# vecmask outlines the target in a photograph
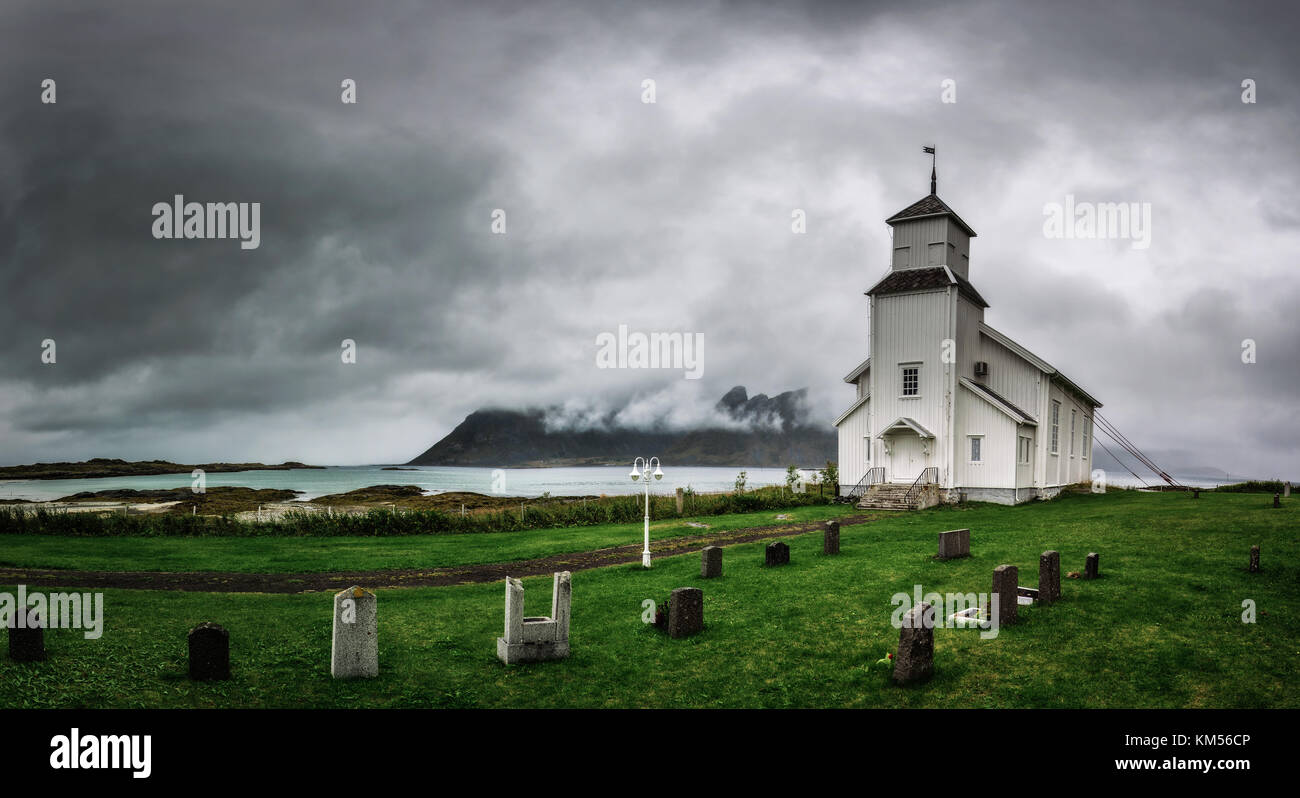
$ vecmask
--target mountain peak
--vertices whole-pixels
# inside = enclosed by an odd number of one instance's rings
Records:
[[[729,414],[733,414],[748,401],[747,389],[743,386],[738,385],[729,390],[716,404],[717,408]]]

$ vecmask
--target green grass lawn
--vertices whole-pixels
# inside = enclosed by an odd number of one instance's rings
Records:
[[[110,707],[1300,707],[1300,510],[1294,500],[1273,511],[1270,496],[1118,493],[1076,496],[1014,508],[978,505],[903,515],[843,529],[841,556],[823,557],[819,533],[790,538],[791,566],[765,570],[761,543],[727,546],[722,579],[698,580],[699,555],[659,559],[652,570],[623,565],[573,574],[572,655],[567,661],[505,667],[494,656],[503,622],[503,588],[498,584],[379,591],[380,677],[369,681],[335,682],[328,677],[332,596],[106,591],[104,636],[92,642],[73,629],[47,632],[48,661],[34,665],[0,660],[0,707]],[[1022,622],[985,641],[972,629],[936,629],[935,677],[926,684],[900,689],[869,664],[896,647],[899,632],[889,624],[896,591],[988,592],[995,565],[1017,564],[1024,585],[1036,585],[1038,555],[1049,548],[1061,551],[1062,571],[1081,570],[1088,551],[1101,553],[1101,580],[1063,579],[1063,600],[1050,607],[1022,608]],[[641,623],[642,599],[662,600],[672,588],[689,584],[704,588],[706,630],[696,637],[674,641]],[[185,633],[206,619],[230,629],[234,678],[226,683],[194,684],[185,678]],[[937,531],[970,527],[972,558],[935,562]],[[526,579],[529,613],[549,608],[549,578]],[[1263,573],[1247,574],[1248,549],[1261,544]],[[1241,623],[1245,598],[1257,603],[1258,623]],[[508,535],[438,539],[454,544]],[[413,541],[366,540],[372,546]],[[486,555],[500,560],[508,545]]]
[[[489,533],[377,537],[206,537],[184,538],[134,537],[103,538],[0,534],[0,566],[38,568],[122,571],[222,571],[256,573],[292,573],[427,568],[519,560],[638,543],[643,539],[642,523]],[[779,523],[777,515],[788,515],[796,522],[821,520],[864,512],[843,504],[810,506],[740,514],[671,519],[651,522],[651,536],[656,540]],[[688,522],[709,524],[708,529],[687,526]]]

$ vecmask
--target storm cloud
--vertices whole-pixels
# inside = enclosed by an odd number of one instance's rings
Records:
[[[408,461],[478,407],[636,407],[656,418],[703,419],[731,385],[771,394],[807,386],[810,413],[828,423],[853,400],[841,378],[867,355],[865,290],[889,267],[888,216],[929,192],[928,143],[938,146],[939,194],[979,232],[971,251],[971,280],[991,305],[986,318],[1104,401],[1103,412],[1143,448],[1240,474],[1300,476],[1300,434],[1292,416],[1300,383],[1300,289],[1290,265],[1300,240],[1297,55],[1287,4],[933,2],[921,4],[287,3],[85,3],[9,2],[0,15],[0,438],[3,464],[102,457],[359,463]],[[235,240],[154,240],[150,208],[179,194],[198,202],[261,202],[261,246],[243,251]],[[597,368],[595,339],[618,329],[704,334],[703,379],[685,381],[680,371]],[[1043,207],[1069,196],[1085,201],[1151,203],[1151,243],[1045,238]],[[342,80],[356,80],[357,103],[340,102]],[[57,103],[41,103],[42,80],[56,80]],[[340,360],[343,339],[356,341],[356,364]],[[1243,80],[1256,81],[1257,103],[1241,102]],[[43,340],[56,341],[57,363],[41,362]],[[1242,363],[1243,340],[1256,341],[1257,363]],[[807,233],[791,232],[793,210],[806,212]],[[505,211],[505,235],[492,233],[495,210]],[[643,103],[644,81],[654,80],[655,103]],[[949,79],[957,102],[940,99]]]

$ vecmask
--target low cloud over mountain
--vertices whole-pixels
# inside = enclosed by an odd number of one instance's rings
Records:
[[[614,464],[629,462],[637,455],[654,455],[678,465],[817,466],[836,458],[836,440],[832,426],[809,423],[805,388],[769,397],[763,393],[750,397],[743,386],[735,386],[707,411],[668,404],[660,394],[632,400],[618,409],[598,409],[574,403],[543,409],[514,410],[486,408],[470,414],[458,427],[409,464],[509,467]]]

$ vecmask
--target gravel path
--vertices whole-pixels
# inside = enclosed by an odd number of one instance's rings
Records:
[[[560,570],[577,571],[641,561],[642,543],[517,561],[437,568],[309,573],[173,572],[143,571],[100,571],[0,568],[0,584],[77,588],[109,588],[232,593],[292,593],[341,590],[354,585],[371,588],[439,586],[500,581],[507,576],[520,577],[547,575]],[[700,551],[705,545],[724,545],[795,536],[823,528],[825,521],[777,524],[653,541],[651,551],[663,557]],[[841,527],[875,521],[877,515],[857,515],[840,518]]]

